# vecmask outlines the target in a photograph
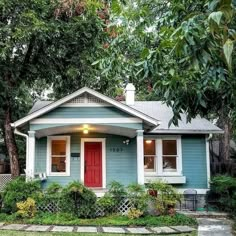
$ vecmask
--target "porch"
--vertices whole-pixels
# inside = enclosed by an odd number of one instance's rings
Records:
[[[43,126],[37,126],[33,123],[29,132],[28,145],[29,146],[26,164],[26,170],[27,178],[37,178],[42,173],[46,173],[46,181],[45,186],[53,182],[65,185],[74,180],[79,181],[88,187],[93,188],[98,195],[103,195],[109,183],[115,180],[125,185],[132,183],[144,184],[143,131],[137,128],[143,127],[141,123],[109,124],[98,124],[62,125],[52,125],[55,127]]]

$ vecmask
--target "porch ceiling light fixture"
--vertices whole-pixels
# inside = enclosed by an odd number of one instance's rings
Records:
[[[152,142],[152,140],[145,140],[146,144],[151,144]]]
[[[90,133],[89,132],[87,128],[85,128],[84,130],[83,128],[83,133],[86,134]]]
[[[89,133],[88,126],[89,125],[83,125],[83,132],[84,134],[88,134]]]

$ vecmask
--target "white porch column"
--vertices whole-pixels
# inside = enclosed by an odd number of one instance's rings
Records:
[[[28,160],[26,162],[26,171],[27,179],[32,179],[34,178],[35,168],[35,131],[28,131],[29,136],[28,141]]]
[[[138,130],[136,131],[137,135],[136,139],[137,149],[137,178],[138,184],[144,185],[144,156],[143,139],[143,130]]]

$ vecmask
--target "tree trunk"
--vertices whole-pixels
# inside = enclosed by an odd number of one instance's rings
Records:
[[[11,114],[10,105],[9,103],[4,112],[4,129],[5,141],[9,158],[10,160],[10,165],[11,173],[12,177],[16,177],[20,175],[19,165],[18,156],[18,152],[16,144],[15,137],[13,130],[11,126]]]
[[[219,140],[219,156],[220,160],[229,160],[230,158],[230,148],[231,130],[231,124],[230,119],[228,115],[226,112],[222,112],[220,118],[220,125],[219,123],[220,128],[222,128],[224,132],[224,134],[220,135]]]

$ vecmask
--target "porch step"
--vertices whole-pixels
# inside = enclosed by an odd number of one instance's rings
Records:
[[[177,212],[181,214],[183,214],[191,217],[198,218],[226,218],[228,217],[228,214],[224,212],[220,212],[208,211],[209,212],[205,211],[195,211],[181,210],[183,211],[178,210]]]

